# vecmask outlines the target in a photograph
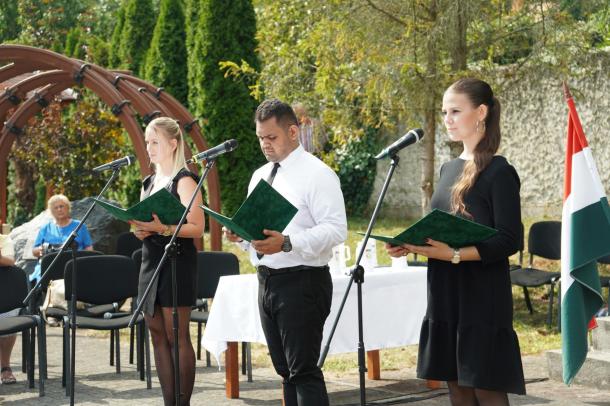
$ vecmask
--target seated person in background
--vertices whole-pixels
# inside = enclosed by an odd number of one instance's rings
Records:
[[[17,382],[12,372],[10,365],[10,358],[12,350],[16,340],[16,334],[11,334],[13,335],[0,336],[0,354],[1,380],[2,384],[13,384]],[[4,271],[6,267],[14,266],[14,250],[12,240],[7,236],[0,234],[0,272]],[[11,317],[18,315],[20,309],[15,309],[5,313],[0,313],[0,318]]]
[[[73,220],[70,216],[71,203],[67,197],[61,194],[57,194],[48,199],[47,208],[54,219],[40,228],[32,250],[33,255],[39,258],[46,254],[45,249],[46,245],[54,246],[58,246],[64,243],[80,222],[77,220]],[[86,226],[87,225],[83,225],[76,237],[75,241],[79,250],[93,250],[91,238]],[[41,267],[40,262],[36,266],[34,271],[30,276],[30,281],[37,281],[41,276]]]

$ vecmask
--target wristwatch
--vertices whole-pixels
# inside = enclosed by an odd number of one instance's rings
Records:
[[[461,262],[460,249],[458,248],[454,248],[453,251],[453,256],[451,260],[451,263],[454,264],[458,264]]]
[[[284,252],[290,252],[292,249],[292,245],[290,239],[288,235],[284,235],[284,239],[282,244],[281,249]]]

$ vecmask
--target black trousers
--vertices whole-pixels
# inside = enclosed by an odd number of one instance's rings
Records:
[[[257,273],[259,284],[258,299],[261,322],[275,370],[283,379],[284,401],[286,406],[329,406],[329,401],[322,371],[317,365],[320,353],[324,323],[330,311],[332,296],[332,282],[328,267],[315,268],[307,267],[299,267],[288,270],[275,270],[260,266]]]

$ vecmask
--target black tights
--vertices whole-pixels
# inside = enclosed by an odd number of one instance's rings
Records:
[[[165,406],[175,406],[174,399],[173,336],[173,327],[172,308],[156,306],[154,317],[146,316],[146,321],[150,330],[154,351],[155,364],[161,387]],[[195,355],[190,337],[189,330],[191,307],[178,307],[178,332],[180,379],[180,406],[189,405],[193,389],[195,376]]]
[[[454,406],[508,406],[509,404],[507,393],[460,386],[458,385],[457,381],[449,381],[448,383],[451,405]]]

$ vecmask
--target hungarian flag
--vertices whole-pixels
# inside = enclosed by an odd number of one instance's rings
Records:
[[[583,131],[573,100],[565,83],[564,90],[569,110],[566,149],[561,251],[562,342],[563,379],[566,384],[570,384],[586,359],[588,347],[588,328],[595,323],[594,316],[603,304],[596,260],[610,253],[610,207],[586,138]]]

